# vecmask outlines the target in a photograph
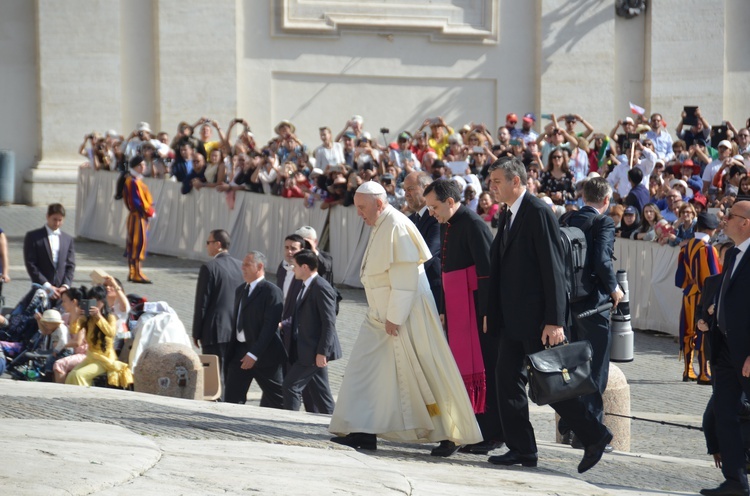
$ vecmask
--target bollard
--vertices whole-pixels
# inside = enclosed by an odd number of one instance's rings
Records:
[[[181,344],[171,343],[160,343],[146,349],[141,355],[134,373],[134,387],[135,391],[171,397],[203,400],[204,388],[203,366],[197,354],[189,347]]]
[[[0,204],[5,205],[11,204],[14,202],[15,168],[15,156],[14,151],[8,150],[0,149]]]
[[[621,370],[615,365],[610,363],[607,387],[603,395],[604,421],[604,425],[613,433],[613,441],[610,443],[615,450],[620,451],[630,451],[631,432],[630,431],[630,419],[608,415],[608,413],[614,413],[620,415],[630,416],[630,389],[625,376]],[[562,438],[559,432],[558,425],[560,419],[559,415],[555,414],[555,438],[557,443],[562,443]]]

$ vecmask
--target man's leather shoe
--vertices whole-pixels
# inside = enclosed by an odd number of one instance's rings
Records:
[[[431,450],[431,456],[442,457],[448,457],[452,455],[459,450],[460,446],[448,440],[440,441],[440,445]]]
[[[490,440],[478,443],[462,446],[459,450],[460,453],[467,453],[474,454],[487,455],[491,451],[501,448],[504,444],[504,441]]]
[[[598,463],[604,453],[607,446],[613,440],[613,435],[607,429],[605,436],[598,442],[585,448],[584,455],[578,467],[578,473],[584,473]]]
[[[702,489],[699,494],[706,496],[746,496],[749,494],[747,490],[745,490],[739,482],[733,481],[725,480],[721,485],[713,489]]]
[[[377,449],[376,434],[360,433],[351,433],[345,436],[338,436],[331,438],[331,441],[340,444],[348,446],[356,449],[373,450]]]
[[[487,461],[492,464],[505,466],[520,465],[527,467],[536,467],[537,465],[538,457],[536,453],[528,454],[522,454],[514,450],[511,450],[502,455],[490,456]]]

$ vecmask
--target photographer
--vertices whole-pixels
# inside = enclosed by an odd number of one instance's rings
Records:
[[[229,124],[226,135],[224,138],[224,145],[227,150],[231,150],[234,149],[234,154],[245,153],[256,150],[256,145],[253,134],[247,121],[241,118],[234,118]],[[239,134],[233,148],[230,143],[232,130],[236,124],[241,124],[243,127],[243,131]],[[237,150],[239,145],[243,145],[244,148]]]
[[[209,119],[205,117],[201,117],[192,128],[194,129],[200,125],[200,136],[199,143],[204,147],[203,156],[207,159],[211,152],[216,149],[219,149],[226,140],[226,139],[217,121]],[[211,125],[216,129],[220,139],[219,141],[211,141],[212,133]]]
[[[284,163],[290,160],[289,155],[296,152],[305,152],[305,145],[295,135],[296,128],[289,120],[282,120],[274,129],[277,135],[273,140],[276,146],[276,153],[279,163]]]
[[[127,162],[135,156],[143,156],[142,144],[149,141],[153,146],[158,156],[162,158],[166,158],[170,151],[168,146],[153,138],[151,129],[147,122],[140,122],[137,127],[120,146],[123,151]]]
[[[380,152],[372,146],[370,134],[365,132],[358,138],[357,145],[354,151],[354,162],[359,171],[365,164],[372,164],[373,167],[377,167],[380,157]]]
[[[70,330],[72,334],[76,334],[85,328],[88,347],[85,359],[69,373],[66,379],[66,384],[86,386],[90,387],[97,376],[106,373],[108,385],[127,389],[133,382],[132,374],[127,364],[117,360],[114,348],[114,340],[117,333],[116,318],[107,302],[107,292],[103,285],[91,287],[87,294],[88,299],[81,301],[80,309],[76,310],[77,315],[71,315],[71,323]]]
[[[183,121],[178,124],[178,131],[172,142],[171,147],[176,153],[181,149],[182,145],[187,143],[198,153],[206,157],[206,154],[204,146],[202,142],[193,136],[194,127]]]
[[[110,170],[110,165],[112,162],[109,150],[105,139],[100,137],[96,131],[84,136],[84,140],[79,149],[79,154],[87,158],[89,162],[81,167],[88,166],[96,170]],[[86,148],[86,144],[90,141],[91,143],[91,148]]]

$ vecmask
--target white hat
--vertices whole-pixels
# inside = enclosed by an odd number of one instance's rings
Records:
[[[316,177],[322,174],[323,174],[323,170],[319,168],[316,167],[311,170],[309,177],[312,178]]]
[[[137,130],[139,131],[143,131],[151,133],[151,129],[149,124],[146,122],[139,122],[137,126]]]
[[[623,119],[623,123],[625,123],[634,124],[634,120],[630,117],[629,116]]]
[[[52,309],[44,310],[41,320],[46,323],[58,323],[58,324],[63,322],[61,315],[57,310]]]
[[[114,138],[119,136],[119,132],[118,134],[117,131],[113,129],[111,129],[106,132],[106,136]]]
[[[722,147],[722,146],[728,148],[728,149],[732,149],[732,145],[730,141],[726,140],[723,140],[718,143],[717,148]]]
[[[366,194],[381,195],[385,195],[386,192],[382,185],[375,181],[368,181],[365,182],[357,188],[356,193]]]
[[[294,234],[301,236],[304,239],[313,239],[317,240],[317,234],[314,228],[310,226],[304,226],[296,230]]]

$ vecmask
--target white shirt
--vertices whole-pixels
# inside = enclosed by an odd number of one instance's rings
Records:
[[[310,277],[303,282],[303,287],[300,291],[299,295],[298,296],[298,301],[302,299],[307,291],[311,283],[318,274],[317,272],[313,272]]]
[[[246,342],[244,331],[241,327],[240,322],[240,317],[242,309],[242,299],[240,299],[240,305],[238,309],[237,336],[238,342]],[[260,277],[254,281],[249,284],[249,288],[247,292],[247,296],[250,296],[258,283],[264,279],[264,277]],[[257,359],[249,353],[247,354],[255,359]]]
[[[48,225],[45,225],[47,232],[48,239],[50,246],[52,257],[53,265],[57,266],[59,257],[60,243],[60,237],[61,233],[59,229],[53,231]]]
[[[314,152],[315,166],[325,170],[326,166],[338,166],[344,164],[345,161],[343,153],[343,147],[341,143],[336,142],[332,144],[331,148],[327,148],[323,145],[319,146]]]
[[[289,291],[291,284],[294,279],[293,265],[283,260],[282,265],[286,272],[282,290],[284,299],[285,299]]]
[[[524,196],[527,190],[524,188],[523,192],[514,202],[510,207],[511,216],[510,223],[508,228],[509,230],[516,218],[522,202]]]

